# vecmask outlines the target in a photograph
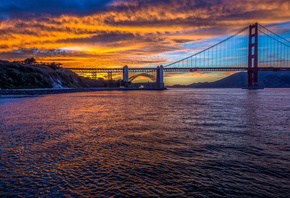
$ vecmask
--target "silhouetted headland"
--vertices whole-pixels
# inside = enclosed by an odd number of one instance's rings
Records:
[[[78,88],[99,87],[103,87],[108,86],[108,82],[102,79],[94,80],[79,76],[75,73],[67,69],[63,68],[56,64],[27,64],[19,62],[0,61],[0,89],[23,89],[46,88]]]
[[[212,82],[205,82],[193,83],[189,85],[175,85],[169,87],[176,88],[243,88],[247,86],[247,73],[245,72],[239,72],[234,74],[233,74],[220,80]],[[258,77],[260,86],[266,88],[290,88],[290,71],[260,71]]]

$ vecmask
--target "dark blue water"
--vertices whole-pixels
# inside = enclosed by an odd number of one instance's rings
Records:
[[[290,197],[290,89],[245,90],[239,89],[172,89],[165,91],[118,91],[63,94],[40,97],[16,99],[0,99],[0,197]]]

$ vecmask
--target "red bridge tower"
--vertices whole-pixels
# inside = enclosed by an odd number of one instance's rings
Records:
[[[258,23],[256,23],[254,24],[249,26],[249,37],[248,56],[248,88],[257,88],[258,86]]]

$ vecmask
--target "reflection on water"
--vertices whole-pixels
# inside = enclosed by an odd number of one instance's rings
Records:
[[[288,89],[243,90],[237,89],[174,89],[165,91],[126,91],[98,92],[50,95],[42,97],[17,99],[0,99],[0,197],[150,197],[263,197],[290,197],[290,113],[290,93]]]

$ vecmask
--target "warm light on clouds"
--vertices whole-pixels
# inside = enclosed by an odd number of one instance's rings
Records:
[[[289,27],[290,15],[290,2],[286,0],[266,0],[262,1],[247,0],[243,1],[231,0],[212,1],[200,0],[141,0],[81,1],[73,0],[69,2],[62,0],[54,0],[45,2],[24,0],[20,1],[12,0],[5,3],[0,3],[0,8],[3,14],[0,18],[0,59],[18,60],[34,56],[37,60],[49,62],[60,62],[66,67],[100,67],[145,66],[165,64],[171,62],[173,55],[177,58],[179,53],[184,52],[180,58],[185,58],[186,54],[201,50],[206,46],[205,42],[211,38],[230,34],[243,27],[257,21],[263,24],[273,24],[274,28],[281,32],[286,30],[277,28],[276,23],[288,22]],[[186,48],[184,44],[200,44],[193,49]],[[183,76],[174,75],[175,77],[187,79],[192,78],[191,74]]]

